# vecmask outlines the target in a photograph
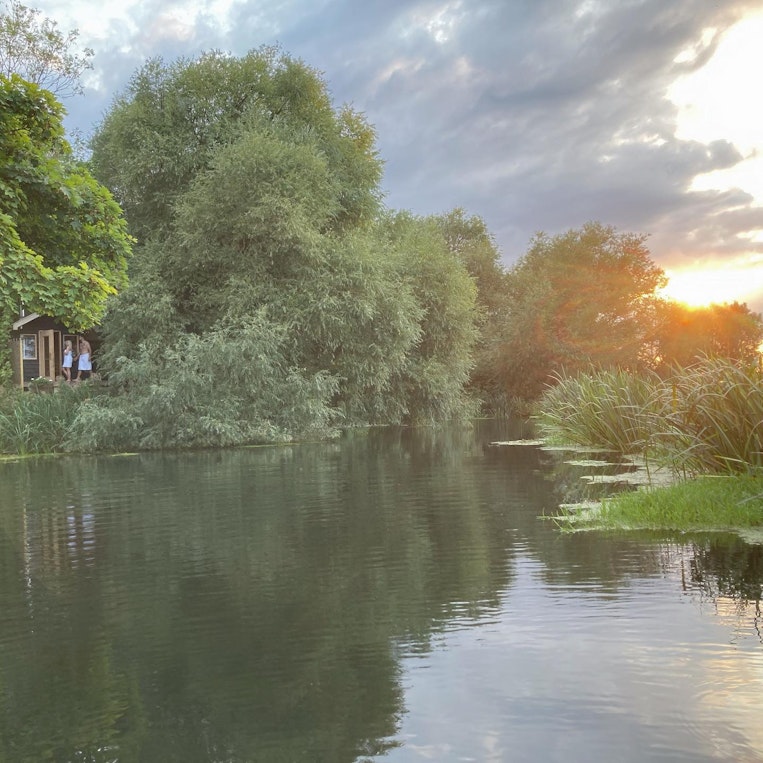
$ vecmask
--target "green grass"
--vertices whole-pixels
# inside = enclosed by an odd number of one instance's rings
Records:
[[[50,393],[38,394],[28,392],[12,394],[4,398],[0,407],[0,453],[23,455],[65,451],[67,437],[78,408],[82,401],[91,395],[90,384],[83,384],[76,387],[62,386]]]
[[[621,493],[605,499],[599,508],[580,510],[566,510],[558,519],[562,526],[569,530],[592,529],[606,530],[665,529],[684,531],[716,531],[752,528],[763,529],[763,478],[744,476],[703,476],[664,487]]]

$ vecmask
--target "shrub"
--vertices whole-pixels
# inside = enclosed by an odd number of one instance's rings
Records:
[[[110,450],[229,446],[262,442],[271,442],[331,434],[337,416],[329,404],[336,391],[336,379],[324,373],[313,374],[288,366],[283,349],[288,339],[287,328],[270,323],[262,312],[238,324],[223,323],[203,335],[183,334],[164,347],[142,345],[132,358],[121,357],[108,377],[112,394],[91,400],[80,408],[72,428],[70,447],[79,450]]]

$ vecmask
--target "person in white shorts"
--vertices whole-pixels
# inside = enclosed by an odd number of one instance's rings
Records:
[[[79,348],[78,369],[77,380],[86,380],[90,378],[92,369],[91,354],[91,347],[88,341],[81,337],[79,339]]]

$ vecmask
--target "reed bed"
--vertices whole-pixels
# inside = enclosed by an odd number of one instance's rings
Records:
[[[763,375],[757,367],[739,365],[724,359],[707,359],[674,375],[667,381],[670,385],[671,404],[664,428],[656,436],[655,441],[660,453],[671,456],[674,469],[691,474],[710,473],[763,473]]]
[[[611,450],[621,454],[642,454],[649,450],[656,425],[664,417],[669,398],[659,378],[652,374],[637,375],[621,370],[599,370],[588,374],[572,376],[561,374],[557,375],[557,383],[546,392],[533,412],[533,418],[543,436],[551,441]]]
[[[624,454],[639,454],[686,477],[701,474],[763,474],[763,375],[758,367],[742,366],[728,359],[707,358],[693,366],[676,370],[669,378],[663,379],[652,373],[638,374],[622,371],[600,371],[578,376],[560,376],[556,385],[548,390],[539,402],[533,417],[542,435],[549,440],[611,450]]]

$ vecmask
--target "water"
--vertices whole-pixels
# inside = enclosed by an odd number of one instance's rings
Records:
[[[561,533],[547,516],[574,491],[582,470],[534,447],[491,447],[488,443],[522,436],[520,426],[483,421],[475,429],[419,430],[389,429],[352,433],[338,442],[198,453],[30,460],[0,463],[0,761],[236,762],[455,761],[763,761],[763,620],[760,609],[763,548],[729,536]]]

